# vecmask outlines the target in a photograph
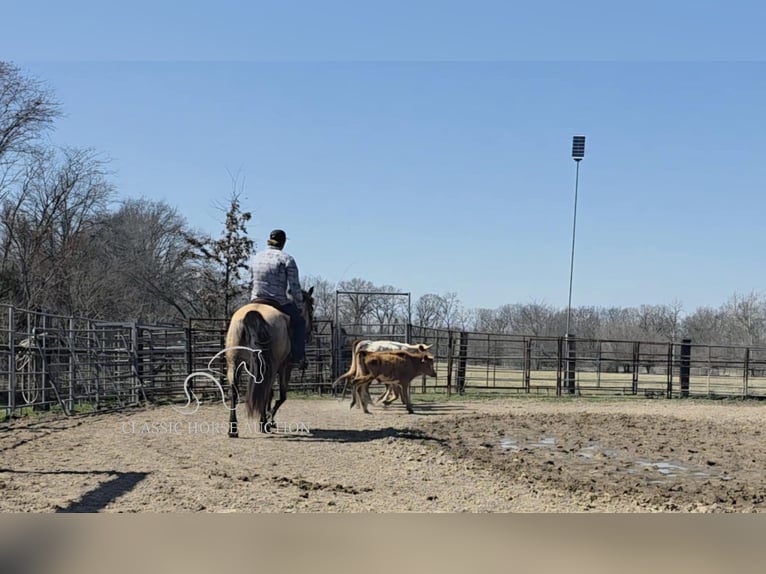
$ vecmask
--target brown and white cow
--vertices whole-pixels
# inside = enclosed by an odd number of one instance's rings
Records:
[[[409,344],[396,341],[380,340],[356,340],[353,344],[352,360],[351,365],[348,371],[336,379],[333,383],[333,389],[337,388],[338,384],[343,381],[348,382],[356,378],[359,378],[368,374],[365,370],[363,365],[359,360],[360,353],[370,352],[393,351],[404,351],[418,353],[422,353],[427,351],[433,346],[422,343],[416,344]],[[386,385],[387,389],[385,393],[379,397],[379,401],[393,389],[391,385]],[[344,386],[344,395],[345,393],[345,384]],[[352,408],[354,404],[352,400]]]
[[[400,397],[408,412],[413,414],[410,392],[410,383],[417,376],[422,375],[436,377],[433,357],[430,353],[402,350],[395,351],[377,351],[371,352],[361,351],[358,356],[359,366],[360,371],[366,373],[352,379],[352,408],[356,403],[360,404],[364,412],[370,414],[367,406],[371,401],[369,393],[369,385],[375,380],[400,387],[401,392]]]

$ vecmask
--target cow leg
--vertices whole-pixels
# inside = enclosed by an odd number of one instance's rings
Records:
[[[350,410],[355,406],[360,405],[359,394],[359,384],[355,379],[351,383],[351,402],[349,408]]]
[[[350,409],[357,405],[361,406],[364,402],[363,388],[364,384],[354,382],[352,385],[352,400],[350,405]]]
[[[367,407],[372,401],[369,391],[369,383],[364,384],[362,399],[363,411],[367,414],[371,414]]]
[[[352,384],[351,402],[349,408],[349,409],[353,409],[353,408],[357,403],[357,389],[355,384]]]
[[[384,406],[389,406],[393,402],[400,396],[400,389],[398,385],[392,384],[389,388],[387,392],[387,398],[383,402]]]
[[[394,400],[399,396],[395,393],[397,388],[395,384],[390,383],[386,383],[386,390],[378,397],[377,401],[380,402],[387,406]]]
[[[355,397],[355,404],[358,404],[362,409],[365,414],[371,414],[367,408],[367,404],[366,397],[368,394],[366,387],[370,383],[366,382],[362,382],[354,387]]]
[[[351,404],[347,407],[352,410],[356,406],[362,406],[361,400],[361,396],[359,394],[359,383],[357,379],[354,379],[351,383]]]
[[[369,384],[376,378],[373,376],[367,375],[357,380],[356,379],[354,389],[358,402],[361,406],[364,413],[371,414],[368,408],[368,404],[367,399],[370,397],[369,392]]]
[[[410,384],[408,381],[406,384],[402,383],[401,386],[401,398],[402,402],[406,407],[408,414],[414,414],[413,408],[412,406],[410,394]]]
[[[365,385],[368,385],[375,378],[369,375],[366,375],[359,378],[355,378],[352,382],[352,400],[350,408],[358,404],[362,407],[364,412],[370,414],[366,407],[364,400],[364,391]]]
[[[373,401],[369,391],[369,384],[364,385],[364,393],[363,397],[364,403],[368,405],[372,403]]]
[[[366,397],[370,396],[366,388],[366,386],[370,383],[360,383],[353,386],[353,396],[351,406],[350,408],[356,405],[362,408],[363,412],[367,414],[371,414],[367,407],[368,403]]]
[[[375,402],[379,402],[383,401],[384,398],[388,396],[389,392],[389,388],[387,384],[386,387],[383,393],[381,393],[375,401]]]

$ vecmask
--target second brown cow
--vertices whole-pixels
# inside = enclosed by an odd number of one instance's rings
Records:
[[[358,360],[362,362],[360,370],[365,374],[355,377],[352,381],[352,407],[357,403],[361,405],[364,412],[370,414],[367,406],[371,401],[369,393],[369,386],[372,381],[377,380],[385,384],[397,384],[401,390],[400,397],[408,412],[412,414],[413,410],[410,395],[410,383],[416,376],[421,375],[436,377],[434,366],[434,358],[430,353],[421,352],[401,351],[359,352]]]

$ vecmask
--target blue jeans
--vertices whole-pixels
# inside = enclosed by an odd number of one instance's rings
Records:
[[[305,320],[294,303],[289,303],[282,306],[281,310],[289,316],[293,335],[291,343],[292,350],[291,355],[291,361],[296,362],[304,360],[305,350],[305,343],[306,327]]]

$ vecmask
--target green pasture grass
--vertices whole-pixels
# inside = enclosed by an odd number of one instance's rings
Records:
[[[465,374],[466,386],[488,388],[508,386],[522,388],[524,384],[524,374],[522,370],[505,367],[467,365]],[[690,377],[690,390],[699,393],[721,393],[725,392],[737,394],[744,390],[744,378],[741,370],[728,375],[702,375],[692,373]],[[576,383],[582,387],[609,390],[630,389],[633,383],[633,373],[600,373],[588,371],[578,371],[575,377]],[[643,390],[661,390],[667,388],[667,374],[638,372],[639,393]],[[555,389],[556,383],[556,370],[530,371],[530,386],[535,387],[549,387]],[[754,377],[750,376],[747,385],[749,394],[766,394],[766,377]],[[430,378],[426,379],[426,386],[442,385],[446,384],[447,374],[446,366],[440,364],[437,369],[437,379]],[[674,371],[672,380],[674,391],[679,387],[679,373]],[[412,383],[417,390],[423,385],[419,377]],[[453,386],[457,379],[457,369],[453,367]]]

